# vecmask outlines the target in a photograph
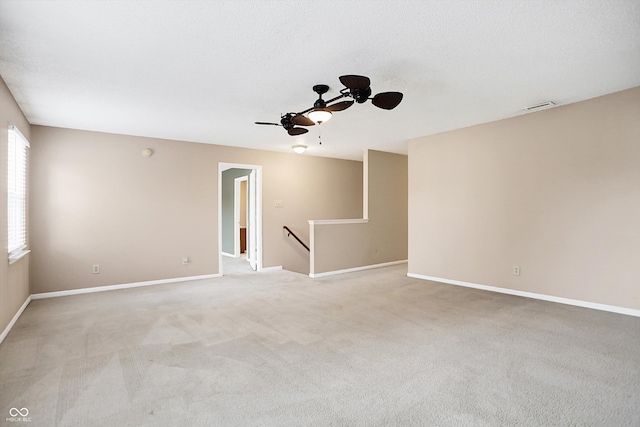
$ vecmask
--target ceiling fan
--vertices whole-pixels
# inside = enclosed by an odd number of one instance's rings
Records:
[[[363,103],[370,99],[376,107],[388,110],[395,108],[403,100],[403,94],[399,92],[381,92],[370,98],[372,92],[369,77],[354,75],[345,75],[338,78],[345,87],[340,90],[340,95],[328,100],[323,100],[322,95],[329,91],[329,86],[324,84],[314,85],[313,89],[319,96],[312,107],[298,113],[288,113],[281,116],[280,124],[267,122],[254,122],[261,125],[283,126],[290,136],[300,135],[309,132],[304,128],[295,126],[311,126],[325,122],[331,118],[333,112],[343,111],[355,103]],[[354,99],[331,103],[347,97]]]
[[[289,135],[294,136],[303,134],[308,132],[308,129],[303,128],[295,127],[296,125],[303,126],[311,126],[315,125],[315,122],[308,118],[302,115],[294,113],[288,113],[281,116],[280,123],[262,122],[255,122],[255,124],[262,125],[267,125],[282,126],[287,131]]]

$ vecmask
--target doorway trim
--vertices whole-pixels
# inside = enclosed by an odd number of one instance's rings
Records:
[[[263,217],[262,206],[262,166],[236,163],[219,162],[218,165],[218,220],[218,251],[219,275],[224,275],[223,269],[222,254],[222,172],[231,169],[251,169],[256,171],[256,231],[256,238],[257,242],[256,249],[256,257],[257,271],[263,271],[262,224]]]

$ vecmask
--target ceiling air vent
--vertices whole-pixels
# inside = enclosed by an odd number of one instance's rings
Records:
[[[525,111],[532,112],[550,108],[551,108],[557,105],[555,103],[551,101],[547,101],[547,102],[542,103],[531,106],[524,108]]]

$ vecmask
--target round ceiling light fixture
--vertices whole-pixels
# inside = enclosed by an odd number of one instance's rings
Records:
[[[300,154],[304,153],[307,148],[309,148],[305,145],[301,144],[295,144],[297,145],[293,145],[292,148],[293,149],[295,153]]]

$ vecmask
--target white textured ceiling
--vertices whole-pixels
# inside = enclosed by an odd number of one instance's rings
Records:
[[[547,100],[567,104],[640,85],[640,1],[636,0],[386,1],[313,0],[279,1],[10,1],[0,0],[0,72],[31,124],[46,125],[288,152],[295,142],[310,145],[307,154],[360,160],[364,148],[406,153],[408,139],[522,114],[522,108]],[[305,135],[290,138],[282,128],[253,125],[255,121],[278,121],[281,113],[301,111],[311,106],[317,97],[311,86],[322,82],[332,87],[327,98],[341,89],[338,77],[344,74],[362,74],[371,78],[373,92],[401,91],[406,97],[394,111],[379,110],[368,102],[338,113],[322,127],[322,145],[318,146],[318,126]]]

